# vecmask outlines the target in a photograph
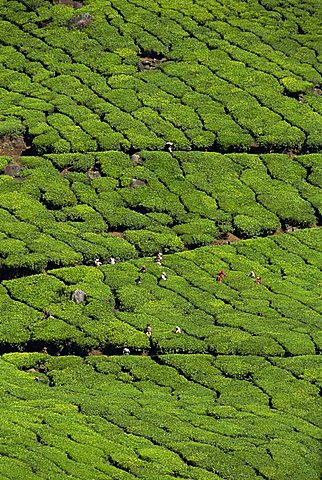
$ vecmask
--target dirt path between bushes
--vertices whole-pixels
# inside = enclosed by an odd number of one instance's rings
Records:
[[[233,243],[241,241],[249,240],[252,238],[241,238],[232,233],[229,233],[222,235],[222,237],[215,240],[210,244],[215,246],[218,245],[224,245]],[[270,233],[266,235],[261,235],[257,237],[251,237],[254,238],[263,238],[276,235],[288,234],[293,232],[296,231],[301,230],[304,228],[294,227],[291,226],[285,229],[279,229]],[[321,228],[322,226],[322,225],[310,225],[312,226],[304,227],[305,228]]]
[[[16,160],[17,160],[21,157],[22,153],[27,151],[27,150],[31,148],[31,146],[27,145],[24,137],[22,136],[21,136],[14,139],[11,139],[7,137],[1,138],[0,139],[0,156],[9,156]]]

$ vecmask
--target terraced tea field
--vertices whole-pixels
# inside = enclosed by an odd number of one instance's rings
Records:
[[[228,245],[207,247],[164,256],[162,266],[155,263],[152,258],[142,258],[113,265],[68,267],[50,270],[45,273],[2,281],[1,298],[2,306],[0,330],[0,338],[4,349],[32,350],[46,347],[52,352],[85,353],[98,346],[107,352],[121,353],[124,343],[138,353],[151,349],[151,353],[199,353],[285,356],[306,354],[311,355],[318,354],[322,348],[321,325],[322,304],[321,297],[322,229],[310,229],[287,235],[278,235],[261,239],[243,241]],[[84,302],[76,303],[71,296],[77,289],[87,294]],[[151,323],[153,333],[151,344],[143,331],[147,323]],[[227,275],[222,282],[216,281],[217,271],[223,269]],[[259,284],[248,275],[253,270],[263,281]],[[172,332],[178,324],[184,333],[178,336]],[[44,318],[43,311],[46,307],[51,313],[51,318]],[[161,280],[162,271],[166,272],[168,280]],[[148,272],[139,274],[143,265]],[[140,275],[142,283],[135,283]]]
[[[1,110],[0,134],[14,135],[25,131],[32,139],[32,146],[38,152],[83,152],[101,150],[162,149],[166,141],[174,142],[177,149],[184,150],[206,148],[242,150],[258,148],[319,150],[322,146],[321,87],[322,82],[321,55],[321,8],[314,0],[296,1],[208,1],[176,0],[172,2],[143,0],[86,0],[77,4],[82,7],[76,10],[68,6],[51,4],[72,2],[41,0],[0,0],[0,41],[2,45],[0,78]]]
[[[5,443],[1,448],[0,468],[5,478],[55,479],[60,478],[174,478],[270,478],[320,478],[322,336],[321,276],[322,234],[320,229],[310,229],[293,233],[219,246],[206,247],[165,256],[160,267],[150,258],[142,258],[112,265],[68,267],[2,282],[0,334],[3,351],[35,352],[3,354],[1,380],[3,414],[6,420],[2,426]],[[87,294],[85,303],[76,304],[70,297],[77,288]],[[251,268],[263,279],[258,285],[248,274]],[[228,275],[220,282],[216,281],[216,272],[223,268]],[[141,274],[142,284],[134,283],[143,264],[147,271]],[[144,331],[147,324],[152,326],[152,338],[148,338]],[[130,350],[130,356],[121,356],[125,344]],[[161,270],[167,272],[168,280],[160,280]],[[50,309],[51,316],[44,319],[44,308]],[[178,324],[182,333],[174,333]],[[41,450],[42,462],[36,459]]]
[[[318,2],[285,0],[193,0],[0,0],[0,480],[256,480],[321,480],[322,471],[322,102],[322,11]]]
[[[0,470],[1,478],[52,479],[129,479],[142,478],[155,480],[177,478],[198,480],[279,478],[319,479],[321,429],[317,427],[318,393],[321,382],[314,373],[321,366],[314,355],[303,355],[286,358],[247,356],[165,355],[155,358],[131,356],[125,357],[49,357],[45,359],[43,354],[5,354],[1,362],[3,399],[1,405],[3,416],[0,429],[2,435]],[[33,382],[33,372],[17,370],[33,367],[41,357],[47,370],[38,383]]]
[[[85,154],[49,154],[42,157],[25,156],[20,158],[19,165],[9,157],[0,157],[3,173],[17,166],[12,175],[0,175],[0,233],[3,237],[0,248],[6,270],[19,269],[39,271],[48,266],[57,266],[81,263],[92,265],[97,256],[106,262],[112,254],[118,261],[145,255],[154,255],[157,251],[174,252],[209,244],[231,232],[243,238],[265,235],[281,230],[318,225],[322,215],[321,174],[322,154],[307,154],[291,158],[284,154],[222,154],[211,152],[140,152],[139,163],[123,152],[111,151]]]

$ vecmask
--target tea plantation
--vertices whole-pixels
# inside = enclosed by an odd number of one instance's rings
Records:
[[[25,131],[33,140],[33,147],[39,153],[54,153],[141,149],[160,150],[166,141],[174,142],[178,150],[201,149],[209,147],[242,151],[255,148],[319,150],[322,146],[321,86],[322,74],[321,8],[318,2],[311,0],[263,0],[197,1],[105,0],[85,0],[81,2],[70,0],[0,0],[0,27],[1,57],[0,82],[1,108],[0,135],[15,135]]]
[[[18,268],[38,272],[49,266],[60,266],[80,263],[92,265],[97,256],[106,262],[112,254],[118,261],[145,255],[154,255],[157,251],[172,252],[214,243],[215,239],[231,232],[243,238],[270,234],[278,230],[313,226],[319,223],[322,214],[321,171],[322,154],[305,154],[291,158],[285,154],[221,154],[213,152],[140,152],[138,164],[125,152],[110,151],[84,154],[48,154],[43,157],[22,156],[15,175],[0,175],[0,253],[3,258],[3,265],[8,271]],[[13,166],[11,157],[0,157],[0,173]]]
[[[1,446],[0,476],[4,479],[120,479],[169,480],[173,478],[214,480],[223,479],[279,479],[284,478],[319,479],[321,430],[318,426],[318,392],[321,385],[321,362],[313,355],[302,355],[285,358],[273,357],[211,355],[164,355],[154,359],[147,357],[52,357],[36,354],[20,354],[4,354],[0,363],[2,399]],[[47,370],[38,383],[33,381],[34,367],[41,359]]]
[[[56,479],[67,478],[228,479],[242,478],[295,479],[320,478],[321,450],[322,329],[321,278],[322,234],[321,229],[309,229],[293,233],[237,242],[230,245],[206,247],[163,256],[163,266],[157,265],[150,257],[121,262],[114,265],[66,267],[1,282],[0,338],[3,354],[1,362],[1,407],[3,415],[0,469],[4,478]],[[70,298],[75,289],[82,289],[87,295],[85,303],[77,304]],[[216,272],[223,268],[228,275],[220,282],[216,281]],[[248,275],[250,268],[263,278],[260,284]],[[147,271],[141,274],[142,284],[134,283],[143,264]],[[144,331],[147,322],[151,324],[152,338],[148,338]],[[125,344],[131,350],[131,356],[121,356]],[[48,307],[52,316],[46,319],[42,313]],[[167,280],[160,280],[161,269],[167,273]],[[181,327],[181,333],[174,333],[177,325]]]
[[[314,0],[55,0],[0,0],[0,480],[321,480],[322,470],[322,8]]]

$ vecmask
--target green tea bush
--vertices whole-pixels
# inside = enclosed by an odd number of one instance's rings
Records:
[[[15,302],[6,298],[7,299],[1,300],[2,304],[0,319],[1,319],[0,326],[0,335],[2,348],[10,346],[11,349],[23,349],[30,338],[30,332],[29,327],[39,320],[39,312],[20,302]]]
[[[297,185],[301,180],[306,178],[307,173],[305,168],[304,168],[297,162],[284,155],[273,154],[269,155],[265,155],[261,156],[265,164],[268,168],[269,172],[272,177],[297,186]]]
[[[293,355],[297,355],[300,351],[304,355],[309,355],[315,353],[315,349],[314,345],[312,341],[308,335],[296,332],[290,332],[287,334],[276,334],[276,338],[281,345],[289,352]]]
[[[72,225],[76,226],[78,230],[83,231],[87,233],[92,231],[97,232],[103,232],[106,228],[106,224],[101,215],[91,207],[89,205],[79,204],[71,207],[67,206],[60,211],[55,214],[56,219],[61,222],[68,222]]]
[[[67,284],[74,284],[78,283],[82,281],[90,283],[99,281],[103,279],[103,274],[100,270],[95,267],[79,266],[77,269],[73,268],[63,268],[51,270],[47,273],[53,275]]]
[[[133,231],[127,230],[124,235],[125,240],[129,241],[132,244],[144,255],[151,255],[159,251],[169,252],[182,250],[184,247],[184,245],[180,238],[171,233],[168,234],[164,233],[156,233],[148,230],[144,231],[134,230]]]
[[[61,138],[57,132],[52,128],[36,136],[33,142],[35,148],[37,153],[41,155],[42,154],[54,149],[53,145],[61,141]],[[68,152],[69,150],[69,143],[65,145],[65,151]],[[61,151],[57,153],[63,153]]]
[[[81,256],[77,253],[71,248],[64,243],[57,240],[48,235],[41,234],[38,238],[30,242],[29,250],[41,253],[48,258],[47,259],[48,264],[54,264],[58,266],[74,264],[81,260]],[[46,251],[46,254],[42,253]]]
[[[24,242],[21,241],[16,239],[1,239],[0,244],[0,257],[4,258],[8,256],[9,255],[22,255],[27,253],[28,251]]]
[[[200,219],[196,221],[176,226],[173,229],[181,238],[183,242],[187,245],[204,245],[213,242],[216,237],[218,237],[219,233],[218,229],[213,221]]]
[[[0,121],[0,136],[3,137],[15,138],[22,134],[24,130],[23,126],[20,120],[14,117],[8,117],[4,120]]]
[[[62,169],[70,167],[73,170],[79,172],[85,172],[90,169],[94,167],[95,160],[92,154],[88,154],[84,155],[80,154],[71,154],[67,153],[63,155],[61,154],[48,154],[44,156],[52,162],[54,166]]]
[[[42,275],[35,275],[33,276],[6,281],[5,285],[6,287],[13,297],[34,307],[40,309],[47,307],[49,303],[57,301],[65,288],[64,283],[54,277]]]
[[[236,215],[233,222],[234,224],[235,230],[237,234],[243,237],[254,237],[265,233],[270,230],[272,231],[280,226],[278,222],[271,224],[271,228],[267,229],[268,228],[263,228],[261,221],[255,217],[253,217],[241,214],[242,215]]]
[[[309,203],[300,198],[301,197],[290,188],[286,188],[286,183],[282,186],[276,185],[274,188],[274,193],[264,193],[258,195],[258,200],[268,209],[275,213],[286,223],[293,225],[307,226],[315,223],[315,218],[314,211]]]
[[[33,353],[9,353],[3,355],[3,359],[7,362],[16,366],[20,369],[27,369],[38,366],[40,362],[47,361],[48,355],[41,353],[35,352]]]
[[[135,258],[139,255],[132,244],[131,244],[123,238],[113,236],[113,233],[110,233],[99,235],[95,233],[88,233],[83,235],[83,239],[90,241],[99,246],[104,247],[105,251],[101,259],[107,261],[112,255],[118,260],[127,260],[131,258]]]
[[[16,254],[8,255],[3,263],[4,266],[10,270],[13,269],[21,269],[30,270],[36,272],[42,272],[46,267],[48,263],[48,256],[45,254],[41,254],[32,252],[27,255],[23,254],[23,255]]]
[[[46,192],[43,194],[42,198],[43,202],[49,206],[49,208],[53,209],[76,204],[76,198],[72,191],[67,186],[59,185],[57,182],[57,185],[51,185],[51,188],[48,188]]]
[[[1,156],[0,159],[0,171],[2,175],[4,173],[4,169],[6,166],[6,165],[10,163],[11,159],[11,157],[7,156]]]
[[[111,229],[126,230],[135,230],[147,228],[151,227],[151,220],[140,212],[136,212],[128,208],[122,207],[112,209],[111,207],[108,212],[104,212],[104,217],[108,223]]]
[[[87,175],[77,173],[73,173],[68,175],[68,180],[72,181],[71,189],[75,194],[77,198],[81,203],[91,205],[95,204],[97,197],[96,193],[94,189],[89,183]]]

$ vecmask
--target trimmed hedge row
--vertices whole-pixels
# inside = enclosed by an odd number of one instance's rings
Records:
[[[224,155],[206,152],[155,152],[141,151],[138,165],[125,153],[112,151],[86,154],[52,154],[41,157],[25,156],[14,177],[2,174],[8,165],[8,157],[0,157],[2,164],[0,206],[4,221],[0,226],[0,231],[8,236],[2,248],[5,266],[31,268],[37,263],[37,271],[48,264],[69,265],[79,262],[91,263],[99,256],[105,261],[112,255],[120,260],[141,255],[151,255],[158,251],[173,252],[186,248],[211,244],[217,238],[230,232],[245,238],[269,234],[281,228],[310,226],[319,222],[319,213],[322,209],[319,166],[322,157],[318,154],[293,157],[281,154],[259,155],[235,154]],[[25,247],[13,239],[24,240],[22,232],[29,237],[28,228],[33,233]],[[29,254],[43,255],[37,259],[27,259]]]
[[[0,134],[15,137],[25,132],[30,134],[38,153],[62,153],[114,149],[162,149],[167,141],[175,142],[177,149],[188,150],[195,148],[216,148],[246,151],[255,146],[267,149],[298,149],[321,150],[322,119],[316,91],[322,80],[318,61],[319,39],[316,35],[319,19],[317,7],[310,5],[310,16],[305,8],[300,9],[293,5],[281,14],[278,4],[263,5],[254,1],[246,13],[236,1],[229,9],[218,3],[208,6],[191,2],[169,9],[151,2],[131,4],[121,1],[116,5],[97,0],[87,5],[80,13],[90,15],[91,23],[84,28],[72,27],[73,11],[67,6],[33,0],[28,3],[8,1],[1,9],[0,38],[3,47],[1,55],[0,87],[7,96],[0,108]],[[268,34],[262,24],[270,26]]]
[[[272,480],[276,478],[317,479],[319,475],[321,431],[311,413],[319,398],[317,388],[310,379],[299,380],[289,370],[296,367],[298,374],[313,364],[309,357],[298,357],[280,360],[284,366],[274,366],[272,360],[249,356],[245,357],[200,355],[161,355],[156,363],[152,358],[128,356],[54,357],[47,354],[9,353],[0,359],[0,387],[7,392],[2,401],[4,417],[1,425],[0,470],[2,475],[11,478],[22,474],[25,478],[50,480],[67,476],[77,479],[110,477],[129,479],[133,478],[170,479],[178,475],[187,479],[212,479],[241,474],[246,478],[256,478],[260,475]],[[289,398],[288,391],[292,391],[292,404],[283,400]],[[268,405],[268,401],[274,404],[273,411]]]
[[[228,245],[202,248],[163,256],[162,265],[157,264],[152,257],[99,266],[76,266],[49,270],[45,273],[2,281],[3,295],[0,328],[0,340],[6,350],[12,343],[23,349],[47,344],[54,351],[75,352],[91,350],[95,346],[107,351],[120,351],[125,343],[136,352],[148,350],[152,353],[207,353],[285,357],[295,355],[314,355],[321,347],[320,260],[321,252],[313,247],[321,241],[321,229],[312,229],[287,235],[277,235],[261,239],[243,241]],[[25,258],[37,263],[34,267],[42,268],[46,258],[43,254],[31,254]],[[84,301],[77,305],[71,295],[77,288],[85,293]],[[152,329],[151,343],[143,331],[149,322]],[[24,257],[24,243],[17,239],[17,247],[21,249],[20,257]],[[258,284],[250,275],[251,270],[263,280]],[[42,311],[48,308],[53,318],[47,318]],[[8,327],[11,317],[15,318],[13,331]],[[222,268],[226,274],[221,280],[217,275]],[[182,333],[174,333],[177,325]],[[9,254],[8,261],[15,257]],[[25,261],[26,268],[31,266]],[[79,240],[79,249],[83,246]],[[164,272],[167,278],[161,278]]]

